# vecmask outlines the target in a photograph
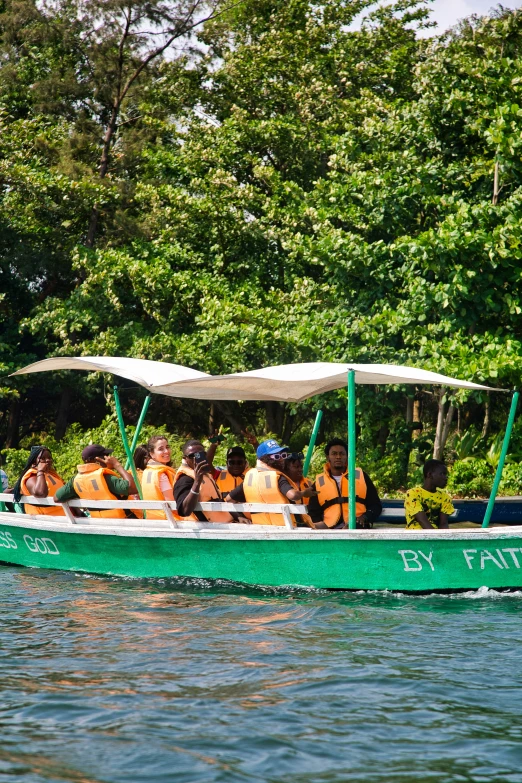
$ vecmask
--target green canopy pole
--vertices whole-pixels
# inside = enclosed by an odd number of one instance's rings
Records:
[[[137,474],[132,455],[127,439],[125,429],[119,396],[118,389],[116,384],[113,389],[116,410],[120,432],[124,448],[130,468],[130,470],[137,488],[140,499],[143,499],[141,487]]]
[[[141,430],[150,404],[151,398],[150,393],[145,399],[135,431],[132,442],[130,447],[130,451],[133,456],[140,436]],[[133,460],[129,461],[129,457],[124,468],[129,471],[130,465]]]
[[[515,391],[511,402],[511,406],[501,452],[487,507],[482,525],[483,528],[487,528],[489,525],[502,476],[505,461],[507,454],[518,402],[519,392]]]
[[[303,474],[305,478],[307,476],[315,445],[321,422],[323,414],[323,410],[318,410],[309,443],[304,463],[303,470]]]
[[[348,526],[351,530],[356,528],[356,495],[355,484],[356,456],[356,415],[355,371],[349,369],[347,383],[348,400],[347,413],[348,437],[348,485],[349,493],[348,508],[349,514],[348,518],[349,522]]]

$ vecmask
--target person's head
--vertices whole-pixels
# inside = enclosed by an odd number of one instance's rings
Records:
[[[434,488],[443,488],[447,485],[448,477],[448,469],[444,462],[435,459],[431,459],[426,462],[423,467],[424,482],[429,484]]]
[[[334,438],[327,443],[324,450],[326,458],[330,466],[335,469],[338,470],[342,469],[344,471],[347,467],[348,451],[346,442],[339,438]]]
[[[182,448],[183,459],[192,470],[196,470],[197,464],[194,458],[194,454],[203,452],[206,456],[206,449],[201,442],[195,439],[191,439],[184,444]]]
[[[284,462],[284,473],[293,481],[298,484],[303,477],[303,453],[292,453]]]
[[[163,435],[159,434],[151,437],[148,441],[146,445],[149,457],[157,462],[167,465],[171,462],[171,450],[167,438]]]
[[[34,456],[33,454],[33,449],[31,453],[33,457],[33,461],[32,466],[36,467],[38,463],[43,464],[43,468],[46,470],[50,470],[52,467],[52,456],[51,452],[48,448],[39,446],[40,447],[33,447],[34,451]]]
[[[99,444],[90,444],[82,450],[82,459],[85,464],[89,463],[104,462],[106,458],[112,454],[112,450],[105,447]]]
[[[32,446],[29,455],[13,488],[14,501],[19,503],[21,496],[21,486],[23,478],[28,470],[36,468],[39,463],[45,462],[44,470],[49,471],[52,467],[52,458],[50,450],[43,446]]]
[[[288,446],[281,446],[277,441],[270,439],[262,442],[258,447],[256,453],[257,459],[269,466],[273,467],[282,468],[284,460],[289,456],[290,450]]]
[[[134,461],[136,469],[140,470],[144,470],[150,458],[148,449],[145,444],[140,444],[136,449],[133,456]]]
[[[247,461],[245,452],[243,448],[239,446],[235,446],[228,449],[226,457],[226,466],[229,473],[234,477],[241,476],[244,472],[247,465]]]

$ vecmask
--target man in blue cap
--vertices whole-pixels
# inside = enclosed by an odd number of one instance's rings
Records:
[[[269,504],[298,503],[305,497],[311,497],[317,494],[311,486],[303,491],[295,489],[282,471],[284,461],[292,455],[288,446],[281,446],[276,440],[270,439],[262,442],[256,450],[257,463],[255,468],[249,470],[245,476],[244,482],[229,493],[225,498],[226,502],[239,503],[265,503]],[[253,524],[274,525],[284,526],[284,520],[282,514],[252,512],[252,520]]]

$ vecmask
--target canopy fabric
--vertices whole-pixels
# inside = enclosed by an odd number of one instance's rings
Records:
[[[393,384],[440,385],[456,388],[483,390],[491,390],[491,387],[449,377],[429,371],[412,367],[395,365],[336,363],[325,362],[279,365],[252,371],[221,376],[213,376],[175,364],[122,357],[58,357],[37,362],[12,374],[17,375],[54,370],[75,369],[108,372],[133,381],[143,386],[153,393],[176,397],[209,400],[258,400],[299,402],[315,395],[344,387],[347,382],[347,372],[352,368],[355,372],[356,384]]]
[[[152,391],[151,387],[167,384],[173,384],[183,380],[210,377],[204,373],[180,365],[163,362],[123,357],[57,357],[40,361],[27,366],[13,373],[14,376],[25,374],[55,370],[78,370],[107,372],[133,381],[147,388]]]
[[[312,396],[347,386],[347,374],[350,369],[355,370],[355,384],[412,384],[421,385],[428,384],[467,389],[490,390],[491,387],[453,378],[429,371],[412,367],[394,365],[334,363],[318,362],[311,363],[279,365],[252,371],[221,376],[209,376],[201,379],[184,381],[153,388],[154,392],[172,396],[214,400],[263,400],[299,402]]]

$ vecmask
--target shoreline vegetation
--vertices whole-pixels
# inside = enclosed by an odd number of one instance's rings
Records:
[[[486,16],[466,18],[443,36],[429,37],[429,4],[411,0],[380,8],[365,0],[259,0],[198,2],[151,0],[57,0],[52,4],[6,0],[0,10],[0,441],[3,466],[12,480],[32,443],[50,445],[59,471],[69,477],[86,442],[100,441],[121,451],[110,393],[111,379],[95,374],[65,372],[9,379],[9,373],[36,360],[59,355],[122,355],[177,363],[217,375],[274,364],[313,361],[408,364],[504,389],[520,386],[522,365],[522,12],[495,7]],[[509,406],[509,394],[398,387],[358,387],[358,463],[370,474],[383,496],[394,497],[419,482],[420,465],[429,457],[444,458],[450,467],[449,491],[456,497],[483,497],[489,494]],[[223,426],[227,445],[244,444],[240,431],[249,429],[261,439],[269,434],[299,450],[306,446],[318,407],[324,411],[318,443],[346,433],[346,392],[341,390],[298,404],[188,401],[153,397],[143,436],[166,431],[176,452],[188,435],[201,436]],[[522,420],[517,418],[499,494],[522,494]],[[123,384],[122,400],[126,424],[137,422],[144,391]],[[317,448],[310,473],[320,471],[323,457]],[[365,20],[357,31],[351,23],[362,14]]]

